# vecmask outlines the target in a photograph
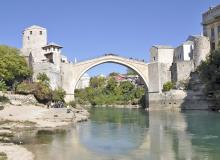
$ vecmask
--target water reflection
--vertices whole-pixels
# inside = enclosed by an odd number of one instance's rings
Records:
[[[188,112],[184,113],[170,112],[152,112],[148,113],[143,111],[126,109],[112,109],[100,108],[91,110],[91,120],[88,122],[79,124],[74,127],[69,128],[66,133],[51,135],[47,135],[41,134],[34,137],[29,136],[33,140],[24,146],[36,154],[36,160],[70,160],[74,159],[87,160],[119,160],[143,160],[147,159],[154,160],[171,160],[178,159],[182,160],[207,159],[220,159],[220,141],[219,137],[220,133],[220,125],[217,123],[220,119],[220,114],[208,112]],[[47,136],[50,140],[45,143],[35,143]]]
[[[107,109],[99,108],[95,108],[91,110],[91,121],[87,123],[82,124],[77,127],[77,135],[79,135],[80,144],[81,143],[91,151],[101,154],[115,155],[118,154],[126,154],[131,151],[139,147],[143,142],[149,126],[148,119],[146,112],[142,112],[138,110],[120,109],[109,108]]]

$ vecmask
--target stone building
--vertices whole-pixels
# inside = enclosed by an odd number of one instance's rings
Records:
[[[172,65],[173,61],[174,52],[174,48],[170,46],[162,45],[154,45],[150,50],[150,62],[154,63],[155,62],[163,63],[167,64]]]
[[[33,81],[37,81],[37,77],[38,73],[46,73],[50,79],[50,84],[53,89],[57,88],[57,87],[61,86],[61,75],[60,77],[61,71],[61,65],[62,61],[64,62],[68,61],[65,59],[64,61],[62,58],[61,51],[62,47],[59,45],[55,43],[48,43],[47,38],[47,30],[44,28],[39,26],[33,25],[33,26],[26,28],[23,32],[23,44],[21,50],[21,51],[23,55],[29,63],[29,66],[31,66],[33,70]]]
[[[192,58],[192,54],[193,48],[194,46],[192,41],[187,41],[185,42],[176,48],[174,50],[174,61],[190,61]]]
[[[37,78],[38,73],[46,73],[50,80],[50,84],[53,89],[61,87],[67,92],[66,99],[68,101],[74,99],[74,88],[86,88],[89,84],[89,76],[85,74],[90,68],[100,64],[111,62],[126,66],[136,71],[143,80],[145,86],[150,100],[155,95],[162,93],[163,85],[164,84],[169,81],[177,82],[188,79],[191,73],[206,57],[209,53],[210,49],[210,42],[208,38],[204,36],[191,36],[182,44],[176,48],[170,46],[158,45],[154,45],[150,50],[150,62],[148,63],[111,54],[81,62],[73,63],[69,62],[67,58],[62,53],[61,48],[63,47],[53,42],[48,43],[47,36],[47,30],[42,27],[34,25],[25,29],[23,32],[23,44],[21,50],[23,55],[29,63],[29,65],[33,70],[33,81],[37,81],[36,76]]]
[[[212,50],[217,49],[220,44],[220,5],[215,6],[217,7],[210,7],[207,11],[202,14],[202,19],[203,31],[203,35],[209,37],[210,41],[211,47]]]
[[[173,61],[174,52],[174,48],[170,46],[164,45],[155,45],[151,47],[150,52],[150,61],[148,69],[149,75],[149,82],[151,85],[150,90],[154,90],[159,92],[160,93],[162,92],[163,84],[169,81],[171,81],[171,71],[170,69],[172,65]]]
[[[184,81],[189,79],[190,75],[190,73],[194,71],[201,63],[201,61],[205,60],[208,55],[210,52],[210,42],[208,38],[204,36],[198,35],[196,36],[189,36],[187,40],[181,45],[179,47],[175,48],[174,54],[174,58],[173,63],[171,69],[171,73],[173,83],[174,82]]]

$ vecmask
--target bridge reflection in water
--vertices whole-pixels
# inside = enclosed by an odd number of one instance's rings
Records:
[[[47,159],[52,159],[56,160],[60,159],[69,160],[73,159],[88,160],[110,160],[114,159],[127,160],[143,160],[147,159],[154,160],[160,160],[167,159],[171,160],[180,159],[211,159],[219,159],[220,143],[219,144],[220,127],[216,125],[211,129],[205,129],[202,127],[206,127],[215,121],[220,119],[220,115],[214,115],[215,119],[207,120],[211,115],[213,118],[213,113],[205,112],[180,113],[168,112],[151,112],[149,113],[132,110],[123,110],[119,111],[118,109],[112,110],[106,112],[105,109],[98,109],[91,114],[91,121],[85,123],[79,124],[64,135],[53,135],[51,142],[43,146],[34,144],[26,145],[27,148],[37,154],[36,159],[46,160]],[[207,131],[200,132],[201,128]],[[115,115],[114,113],[118,112],[121,114]],[[210,141],[214,145],[209,146]]]

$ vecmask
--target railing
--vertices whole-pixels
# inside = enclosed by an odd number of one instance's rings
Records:
[[[142,63],[147,63],[146,60],[142,59],[142,60],[136,58],[128,57],[130,58],[123,56],[121,56],[117,54],[109,53],[110,54],[105,54],[101,55],[91,58],[80,60],[75,63],[72,64],[74,64],[86,61],[93,60],[94,59],[103,57],[108,56],[114,56],[127,59],[135,61],[144,62]]]

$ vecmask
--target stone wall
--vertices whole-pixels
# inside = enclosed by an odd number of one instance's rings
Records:
[[[169,81],[171,81],[171,75],[170,66],[169,64],[159,63],[155,62],[157,63],[152,63],[148,64],[148,68],[149,84],[149,92],[154,92],[158,93],[162,92],[163,86],[163,84]]]
[[[189,79],[190,75],[190,74],[194,69],[193,61],[178,61],[174,63],[173,62],[171,69],[172,75],[171,73],[172,77],[171,77],[173,82],[176,82],[185,80]]]
[[[151,110],[167,110],[171,109],[176,110],[208,110],[211,105],[212,107],[213,102],[208,100],[206,96],[202,93],[201,92],[197,92],[190,90],[186,91],[182,90],[172,90],[172,91],[161,93],[153,93],[149,94],[150,99],[149,104],[150,111]]]
[[[61,86],[61,78],[60,71],[57,67],[57,66],[52,63],[44,62],[40,62],[42,63],[34,63],[33,66],[34,73],[33,76],[33,80],[36,81],[37,81],[37,75],[40,73],[44,73],[48,75],[46,76],[48,76],[50,80],[50,84],[52,89],[59,88],[57,87]]]
[[[149,92],[159,92],[160,90],[160,88],[158,84],[160,83],[159,80],[159,73],[158,75],[159,71],[159,63],[151,63],[149,64],[148,65],[148,69],[149,83],[149,87],[148,85]]]

